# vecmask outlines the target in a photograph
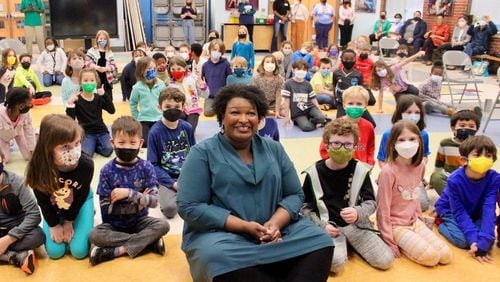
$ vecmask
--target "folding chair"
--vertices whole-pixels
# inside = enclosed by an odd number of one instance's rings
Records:
[[[442,96],[446,95],[450,95],[451,103],[454,104],[457,100],[459,105],[464,101],[476,101],[478,107],[482,107],[482,105],[477,84],[484,82],[475,77],[472,72],[472,66],[471,59],[465,52],[452,50],[444,53],[442,58],[444,67],[443,84],[447,86],[450,94],[442,94]],[[474,87],[475,93],[474,97],[463,97],[468,89],[467,88],[471,83]],[[448,66],[459,66],[458,70],[448,70]],[[456,95],[460,95],[460,97],[456,99]],[[453,89],[458,87],[458,91]]]
[[[10,48],[14,50],[18,55],[26,52],[24,46],[24,44],[20,41],[16,39],[3,39],[1,40],[0,41],[0,51],[2,51],[5,49]]]
[[[485,124],[484,123],[483,131],[483,135],[485,132],[489,122],[492,120],[500,120],[500,119],[496,118],[497,119],[492,119],[493,112],[497,109],[500,109],[500,89],[499,92],[496,97],[493,103],[492,107]],[[497,81],[499,84],[500,87],[500,67],[497,72]]]
[[[383,50],[395,50],[399,47],[399,43],[396,39],[387,37],[383,37],[385,38],[381,38],[378,42],[379,48],[380,59],[384,61],[388,64],[391,65],[395,63],[397,61],[393,58],[384,56]]]

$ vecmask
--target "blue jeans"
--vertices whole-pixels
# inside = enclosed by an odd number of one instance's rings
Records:
[[[110,136],[108,132],[101,132],[103,133],[92,134],[86,133],[83,139],[82,144],[82,150],[92,158],[95,152],[105,157],[109,157],[112,153],[113,149],[110,142]]]
[[[438,227],[439,232],[449,241],[454,245],[462,249],[468,249],[473,242],[468,242],[463,232],[460,228],[453,215],[449,213],[441,216],[442,222]],[[479,229],[481,223],[481,219],[477,219],[474,223]]]
[[[288,21],[282,24],[280,24],[279,20],[281,19],[276,16],[274,16],[274,25],[273,36],[271,46],[271,50],[273,51],[277,51],[279,50],[278,45],[278,38],[280,31],[281,33],[281,37],[282,41],[288,40],[286,38],[288,23]]]
[[[318,94],[316,97],[317,100],[320,105],[326,104],[330,105],[330,108],[335,108],[335,102],[334,97],[327,94]]]
[[[188,20],[183,20],[182,23],[183,30],[185,37],[185,41],[190,45],[194,43],[195,43],[195,29],[194,20],[190,19],[186,19]]]
[[[54,84],[61,85],[62,81],[64,77],[64,74],[52,74],[46,73],[44,74],[43,75],[43,85],[46,87],[50,86]]]
[[[328,47],[328,39],[329,31],[330,31],[332,27],[332,23],[328,24],[322,24],[317,22],[315,23],[316,37],[316,43],[320,49],[324,49]]]
[[[479,46],[474,43],[468,43],[465,48],[464,52],[467,54],[471,57],[474,55],[477,55],[482,54],[486,51],[487,51],[483,46]]]
[[[94,224],[94,207],[93,198],[94,194],[91,188],[86,199],[73,223],[74,234],[70,243],[56,243],[51,239],[50,228],[45,220],[43,220],[43,231],[44,231],[46,240],[45,244],[46,252],[51,259],[57,259],[62,257],[66,254],[66,250],[68,246],[73,257],[77,259],[83,259],[88,255],[90,243],[89,242],[89,236]]]

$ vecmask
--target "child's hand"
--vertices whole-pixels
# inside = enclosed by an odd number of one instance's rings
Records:
[[[30,88],[29,86],[29,92],[31,96],[34,96],[36,92],[36,91],[32,85]]]
[[[128,198],[129,193],[129,189],[127,188],[116,188],[112,190],[111,195],[111,204],[115,203],[115,202],[123,199]]]
[[[104,87],[104,84],[102,84],[100,88],[97,89],[97,93],[99,96],[103,96],[105,93],[105,91],[103,87]]]
[[[63,228],[63,241],[67,243],[70,243],[74,234],[74,232],[73,225],[71,221],[64,221]]]
[[[493,260],[487,253],[484,255],[478,255],[478,252],[479,250],[475,241],[474,243],[472,243],[468,252],[471,256],[477,260],[482,263],[485,262],[489,263],[493,262]]]
[[[324,229],[325,229],[325,230],[328,234],[329,235],[333,238],[338,236],[340,232],[340,230],[332,225],[331,224],[327,224]]]
[[[418,55],[415,57],[420,57],[425,56],[426,52],[423,50],[419,51],[416,55]]]
[[[340,216],[343,218],[346,223],[351,224],[356,222],[358,218],[358,214],[356,209],[351,207],[346,207],[348,208],[343,208],[340,212]]]
[[[401,255],[399,248],[397,245],[390,245],[390,247],[393,253],[395,258],[399,258]]]
[[[77,101],[79,96],[81,93],[82,92],[78,92],[74,94],[70,97],[70,98],[67,103],[68,105],[73,106],[76,102]]]
[[[283,126],[288,127],[292,125],[291,120],[289,117],[285,117],[283,120]]]
[[[50,236],[53,241],[57,243],[62,243],[64,240],[64,233],[63,226],[59,224],[55,225],[57,226],[51,227],[50,228]]]

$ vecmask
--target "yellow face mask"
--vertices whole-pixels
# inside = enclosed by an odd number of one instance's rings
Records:
[[[468,166],[472,169],[471,170],[477,173],[482,174],[486,173],[493,165],[493,160],[484,156],[479,156],[481,157],[474,158],[470,158],[468,162]]]
[[[14,56],[8,56],[7,59],[7,64],[12,65],[14,65],[16,62],[17,58]]]

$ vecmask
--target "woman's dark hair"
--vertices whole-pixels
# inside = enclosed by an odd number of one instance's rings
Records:
[[[251,103],[255,108],[257,112],[259,120],[265,117],[267,113],[268,109],[268,103],[265,95],[263,91],[259,88],[255,86],[251,86],[239,84],[234,85],[226,86],[220,89],[215,98],[213,106],[213,110],[215,111],[219,125],[222,125],[222,121],[224,117],[227,105],[232,98],[241,98],[245,99]]]
[[[416,124],[420,131],[421,131],[426,128],[425,119],[425,110],[423,106],[423,104],[421,100],[418,96],[412,95],[402,95],[398,100],[395,111],[394,112],[391,121],[394,124],[400,120],[402,119],[402,114],[410,107],[415,103],[420,110],[420,119],[418,123]]]
[[[4,104],[6,108],[11,109],[17,105],[22,104],[23,104],[28,100],[31,98],[28,88],[20,87],[13,87],[7,92],[6,97]]]
[[[44,42],[46,45],[47,40],[52,40],[53,44],[54,44],[55,48],[59,47],[57,40],[53,37],[47,37]]]
[[[401,19],[402,19],[402,15],[400,13],[396,13],[394,16],[394,18],[399,17]]]

